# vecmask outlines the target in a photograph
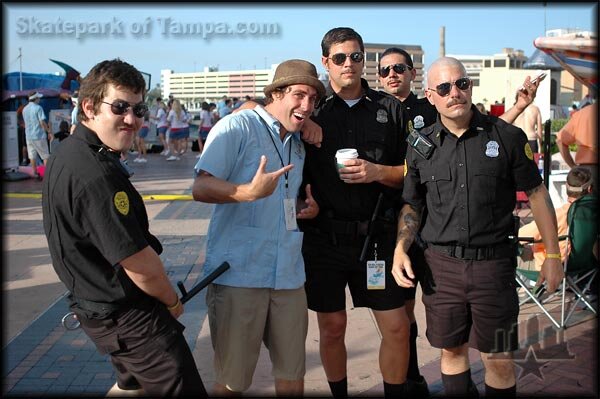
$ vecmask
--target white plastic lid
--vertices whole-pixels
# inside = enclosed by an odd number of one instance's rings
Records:
[[[348,148],[344,149],[339,149],[336,153],[336,158],[341,159],[354,159],[358,158],[358,153],[356,149],[351,148]]]

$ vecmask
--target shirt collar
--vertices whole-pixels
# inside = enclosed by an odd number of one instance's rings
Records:
[[[480,132],[487,131],[491,123],[488,116],[483,115],[479,113],[475,105],[473,103],[471,106],[472,113],[472,117],[469,123],[469,127],[467,131],[460,137],[466,137],[474,132],[476,134]],[[432,136],[441,142],[443,137],[449,135],[450,133],[447,129],[442,123],[439,112],[437,117],[432,134]]]
[[[334,91],[331,86],[330,80],[325,87],[325,95],[321,102],[322,103],[328,103],[336,97],[340,98]],[[372,100],[368,95],[370,88],[367,81],[361,77],[361,84],[362,92],[360,97],[372,102]]]
[[[254,109],[263,119],[267,124],[270,128],[270,133],[273,134],[277,132],[278,137],[281,127],[281,123],[270,114],[261,106],[256,106]],[[299,137],[300,132],[289,132],[295,137]]]

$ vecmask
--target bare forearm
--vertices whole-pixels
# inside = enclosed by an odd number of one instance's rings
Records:
[[[542,183],[539,186],[527,192],[533,213],[534,219],[541,235],[547,253],[559,253],[559,249],[557,233],[558,229],[556,215],[552,202],[546,187]]]
[[[515,120],[523,111],[523,109],[518,109],[516,105],[512,107],[499,117],[501,119],[510,124],[512,124]]]
[[[422,210],[407,204],[403,206],[403,207],[398,218],[397,241],[396,245],[401,247],[405,253],[406,253],[412,244],[420,228],[421,220]]]
[[[399,188],[402,186],[404,179],[404,165],[395,166],[391,166],[378,164],[377,168],[379,171],[379,178],[376,180],[380,183],[386,186],[394,188]]]
[[[557,144],[560,153],[563,159],[567,165],[572,169],[575,165],[576,166],[572,156],[569,150],[568,145],[565,145],[559,141]]]
[[[177,302],[178,296],[170,282],[166,274],[163,264],[158,255],[149,245],[141,251],[127,258],[123,259],[120,263],[131,280],[143,291],[147,294],[159,300],[167,306],[170,306]]]
[[[256,200],[252,193],[248,184],[235,184],[215,177],[210,175],[205,174],[197,177],[194,182],[192,192],[194,200],[209,203],[216,203],[218,204],[227,203],[246,202]]]

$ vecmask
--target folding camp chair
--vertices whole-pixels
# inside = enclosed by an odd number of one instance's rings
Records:
[[[588,299],[588,294],[597,294],[595,279],[598,271],[598,260],[594,257],[592,249],[598,238],[597,223],[597,196],[587,195],[573,202],[571,206],[567,217],[569,229],[568,235],[558,238],[567,241],[569,253],[563,265],[565,276],[557,292],[545,298],[541,298],[545,291],[545,284],[538,287],[533,282],[537,281],[539,274],[538,270],[517,269],[516,278],[517,283],[523,288],[527,296],[520,305],[532,300],[539,308],[552,322],[558,328],[567,328],[567,323],[581,301],[585,307],[597,315],[597,308],[592,305]],[[550,314],[546,306],[557,294],[560,294],[560,308],[561,314],[560,321]],[[567,312],[567,290],[573,292],[574,299]],[[522,242],[534,242],[531,238],[519,237],[518,240]]]

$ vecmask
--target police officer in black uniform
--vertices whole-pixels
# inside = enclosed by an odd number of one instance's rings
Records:
[[[119,59],[98,63],[82,81],[80,93],[79,123],[70,139],[60,145],[49,161],[43,187],[43,220],[54,268],[69,291],[70,306],[87,335],[92,339],[101,354],[109,354],[117,374],[117,384],[120,389],[129,390],[141,389],[148,396],[207,396],[192,355],[182,333],[184,327],[175,319],[183,313],[183,306],[169,281],[159,256],[162,251],[161,243],[149,231],[148,217],[141,197],[129,180],[129,175],[119,161],[120,153],[128,149],[141,126],[148,106],[143,102],[146,84],[141,74],[132,66]]]
[[[468,342],[471,329],[475,338],[475,346],[481,353],[486,372],[486,396],[516,396],[514,367],[510,353],[518,348],[517,319],[519,309],[514,280],[516,261],[514,244],[509,237],[514,234],[513,212],[517,190],[526,191],[530,199],[535,220],[542,223],[541,231],[548,254],[541,273],[548,284],[549,291],[554,291],[562,278],[555,216],[548,193],[539,175],[525,133],[495,117],[481,115],[471,103],[472,84],[463,65],[455,58],[440,58],[429,69],[427,97],[441,115],[435,124],[420,131],[423,145],[411,147],[407,153],[407,171],[403,191],[404,206],[399,218],[398,241],[394,257],[393,275],[399,285],[412,288],[414,275],[407,252],[421,226],[421,234],[428,247],[425,251],[425,259],[432,273],[434,291],[423,295],[427,320],[427,336],[431,344],[442,349],[441,368],[446,395],[476,395],[468,366]],[[507,356],[490,358],[490,353],[505,352]]]
[[[398,396],[404,393],[408,355],[408,321],[403,306],[402,289],[394,281],[390,269],[395,240],[395,218],[403,176],[403,167],[406,148],[406,115],[402,105],[389,95],[370,89],[361,76],[364,65],[364,48],[361,36],[350,28],[335,28],[326,33],[322,41],[322,61],[329,74],[330,83],[325,96],[313,114],[313,120],[324,129],[321,147],[306,146],[305,183],[311,183],[313,195],[322,210],[317,218],[299,223],[304,233],[303,253],[306,267],[308,307],[318,313],[321,359],[334,397],[347,397],[346,350],[344,340],[346,325],[345,286],[349,286],[355,307],[367,307],[372,308],[383,336],[380,362],[386,396]],[[335,157],[336,151],[343,148],[355,148],[358,152],[358,159],[344,161],[346,166],[338,171]],[[385,261],[384,273],[367,273],[368,262],[376,272],[376,262]],[[360,259],[367,235],[369,239],[364,258]]]
[[[410,119],[409,126],[418,131],[435,123],[438,117],[438,113],[434,105],[430,103],[426,97],[418,98],[411,90],[411,82],[416,78],[416,73],[411,56],[402,48],[392,47],[385,50],[381,55],[378,67],[379,81],[384,90],[402,102],[406,109]],[[414,313],[416,286],[404,291],[406,311],[410,321],[410,356],[408,374],[408,379],[414,382],[414,393],[424,397],[428,396],[428,390],[426,381],[420,374],[418,367],[418,361],[416,340],[418,336],[418,328]],[[539,81],[536,85],[529,85],[530,89],[519,92],[517,104],[500,117],[508,123],[512,123],[517,116],[533,101]],[[424,278],[426,267],[423,254],[424,244],[417,234],[415,245],[411,246],[409,254],[420,279]]]

